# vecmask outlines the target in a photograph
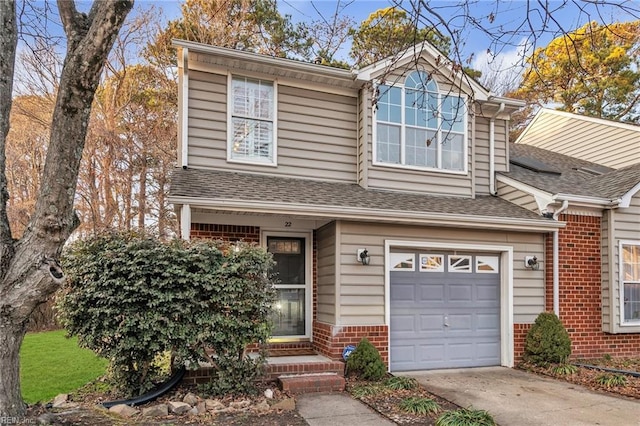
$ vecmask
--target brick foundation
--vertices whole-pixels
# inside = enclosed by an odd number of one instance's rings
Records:
[[[608,354],[615,357],[636,357],[640,355],[640,334],[606,334],[602,329],[601,282],[601,217],[573,215],[561,215],[559,220],[567,222],[566,228],[559,230],[559,282],[560,318],[568,331],[572,342],[572,358],[596,358]],[[546,306],[548,311],[553,311],[553,276],[552,271],[553,237],[550,233],[546,238]]]
[[[220,225],[216,224],[191,223],[191,238],[196,239],[210,239],[221,240],[227,242],[245,241],[244,242],[259,244],[260,240],[260,227],[254,226]]]
[[[514,324],[514,364],[516,365],[522,361],[523,357],[525,342],[526,335],[531,327],[532,324]]]
[[[356,346],[363,337],[366,337],[378,350],[384,362],[388,365],[389,357],[388,327],[386,325],[364,326],[337,326],[315,321],[313,325],[313,339],[314,349],[320,353],[332,359],[337,360],[342,359],[342,352],[345,346],[350,345]]]

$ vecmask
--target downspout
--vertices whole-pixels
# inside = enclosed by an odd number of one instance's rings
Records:
[[[557,229],[553,231],[553,302],[553,309],[556,316],[560,317],[559,296],[559,230]],[[561,207],[553,214],[553,219],[558,220],[559,215],[568,208],[569,202],[566,200],[564,200]]]
[[[501,102],[499,107],[497,111],[492,115],[490,119],[489,138],[489,176],[490,181],[489,184],[489,191],[491,195],[497,195],[495,187],[495,119],[500,113],[504,111],[505,107],[505,103]]]
[[[182,74],[180,95],[179,102],[180,117],[179,121],[180,127],[180,140],[181,150],[180,154],[181,158],[181,165],[184,170],[188,167],[188,126],[189,128],[188,114],[189,104],[188,106],[189,92],[189,87],[188,58],[189,52],[187,48],[181,48],[181,54]]]

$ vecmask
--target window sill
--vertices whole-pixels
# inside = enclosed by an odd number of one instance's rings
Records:
[[[460,171],[434,168],[415,166],[377,162],[375,161],[371,163],[374,167],[389,168],[414,171],[434,173],[441,174],[448,174],[462,176],[468,175],[468,171],[466,169]]]
[[[276,162],[265,162],[257,160],[253,161],[251,160],[247,160],[233,159],[227,158],[227,163],[230,163],[248,165],[259,166],[272,167],[276,168],[278,166]]]

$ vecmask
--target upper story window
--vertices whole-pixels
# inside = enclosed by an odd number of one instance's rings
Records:
[[[229,86],[229,116],[228,133],[229,137],[228,160],[232,160],[272,165],[276,165],[276,86],[274,82],[248,78],[239,76],[231,76]]]
[[[620,243],[620,277],[623,323],[629,324],[640,325],[640,241],[636,242],[625,242]]]
[[[458,96],[440,93],[436,83],[423,71],[415,71],[407,76],[403,85],[379,85],[377,107],[375,114],[375,137],[374,162],[380,164],[433,169],[462,172],[466,171],[466,109],[464,99]]]

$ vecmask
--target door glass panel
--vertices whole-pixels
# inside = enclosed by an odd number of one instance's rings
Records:
[[[305,238],[281,237],[267,237],[268,252],[272,253],[275,264],[273,271],[275,273],[278,284],[276,285],[277,295],[272,319],[274,324],[273,336],[304,336],[306,331],[306,292],[306,285]]]
[[[273,336],[292,336],[305,334],[305,289],[287,289],[281,288],[277,290],[277,296],[275,308],[272,319],[274,324]]]
[[[297,284],[305,285],[305,261],[304,238],[294,238],[268,237],[268,249],[276,263],[274,271],[280,284],[288,285]]]

